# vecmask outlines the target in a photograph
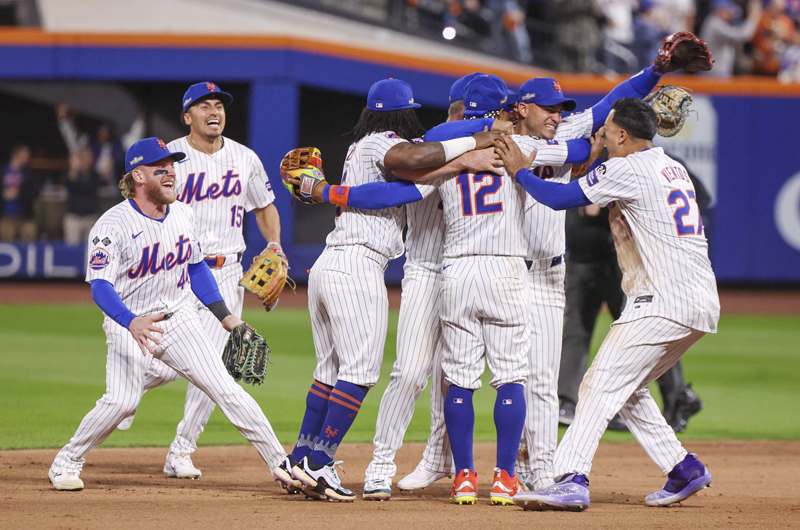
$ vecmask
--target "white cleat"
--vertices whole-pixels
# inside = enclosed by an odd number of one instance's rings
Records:
[[[135,415],[131,415],[123,419],[117,427],[117,430],[123,431],[127,431],[131,426],[133,422]]]
[[[189,453],[184,452],[176,453],[170,451],[167,456],[163,471],[168,477],[186,479],[199,479],[202,475],[201,471],[194,466]]]
[[[84,484],[79,476],[79,472],[75,471],[64,471],[56,473],[53,469],[50,469],[48,473],[49,478],[55,489],[61,491],[79,491],[84,488]]]
[[[438,472],[432,472],[422,467],[418,466],[414,471],[399,481],[397,485],[400,490],[409,491],[425,488],[430,485],[439,480],[450,477],[450,473]]]

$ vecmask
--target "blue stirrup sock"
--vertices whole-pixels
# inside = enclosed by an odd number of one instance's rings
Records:
[[[320,466],[332,462],[339,445],[354,421],[360,409],[362,402],[368,391],[366,387],[339,380],[331,391],[328,401],[327,413],[318,430],[316,443],[310,455],[310,459],[315,465]]]
[[[516,462],[525,421],[526,411],[524,388],[523,384],[506,384],[497,388],[497,395],[494,410],[494,418],[497,435],[497,467],[507,472],[510,476],[514,476]]]
[[[299,462],[306,456],[311,453],[317,440],[317,436],[320,431],[328,410],[329,400],[332,388],[315,380],[312,384],[306,399],[306,409],[304,415],[298,440],[291,454],[292,458]]]
[[[457,473],[464,469],[474,470],[473,455],[473,435],[475,419],[473,404],[473,391],[453,385],[451,385],[448,390],[444,406],[444,412],[446,427],[448,432]]]

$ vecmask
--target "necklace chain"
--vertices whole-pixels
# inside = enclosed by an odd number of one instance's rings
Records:
[[[192,144],[199,150],[205,154],[209,156],[213,156],[213,153],[209,153],[192,139],[191,135],[187,135],[187,137]],[[224,146],[224,139],[223,137],[221,148]]]

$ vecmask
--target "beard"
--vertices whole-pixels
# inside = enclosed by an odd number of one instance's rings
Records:
[[[161,180],[150,179],[146,182],[145,191],[148,198],[152,201],[158,204],[168,205],[176,201],[176,195],[174,191],[174,185],[172,191],[167,191],[162,186]]]

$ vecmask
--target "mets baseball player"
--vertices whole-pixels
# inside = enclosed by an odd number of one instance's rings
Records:
[[[383,275],[389,260],[397,258],[403,251],[402,231],[405,224],[405,211],[401,208],[388,208],[371,211],[342,207],[337,210],[336,226],[326,239],[327,246],[309,273],[309,309],[317,358],[317,365],[297,443],[291,455],[293,476],[306,486],[304,492],[312,497],[351,502],[356,495],[342,486],[335,467],[334,456],[341,441],[352,424],[368,391],[378,380],[382,360],[388,317],[388,300]],[[386,79],[373,84],[367,98],[367,104],[353,132],[357,141],[350,146],[343,170],[342,181],[350,184],[391,181],[398,170],[439,166],[476,147],[485,147],[497,141],[498,136],[485,132],[481,137],[463,142],[410,143],[424,131],[413,109],[418,107],[408,83],[394,79]]]
[[[526,208],[525,218],[528,249],[526,259],[529,266],[528,281],[532,306],[532,339],[529,354],[530,376],[526,386],[527,414],[524,441],[517,467],[520,478],[527,489],[538,489],[553,483],[552,461],[558,438],[558,404],[557,385],[559,373],[565,302],[564,280],[565,272],[565,216],[563,212],[554,211],[529,198]],[[518,92],[516,132],[521,136],[514,139],[527,156],[531,150],[527,137],[561,142],[576,139],[587,139],[602,125],[616,100],[625,97],[645,97],[655,86],[664,74],[651,65],[617,86],[599,102],[589,109],[562,118],[562,112],[575,110],[577,102],[564,96],[559,83],[554,78],[534,78],[523,83]],[[567,183],[571,178],[571,163],[558,167],[543,167],[534,169],[534,173],[541,178],[552,182]]]
[[[244,213],[252,210],[261,233],[271,247],[285,260],[280,244],[280,221],[269,179],[259,158],[251,149],[222,135],[226,124],[226,106],[230,105],[233,98],[214,83],[202,82],[190,85],[182,100],[182,120],[189,128],[189,134],[168,144],[168,148],[186,153],[186,158],[176,163],[176,192],[178,200],[190,206],[194,211],[198,227],[198,236],[206,263],[211,270],[227,305],[235,316],[241,317],[244,289],[237,284],[242,276],[241,256],[246,248],[242,232]],[[193,385],[188,385],[184,415],[166,458],[164,473],[173,478],[200,478],[203,473],[192,464],[191,456],[215,406],[208,396]],[[197,303],[201,321],[211,341],[221,354],[229,334],[202,304]],[[130,427],[131,416],[121,429]]]
[[[148,138],[135,143],[126,153],[126,173],[120,184],[126,200],[106,212],[93,227],[89,236],[87,280],[91,285],[93,298],[105,315],[103,326],[107,336],[108,352],[106,393],[85,417],[70,441],[57,455],[49,471],[49,478],[57,490],[79,490],[83,488],[80,472],[90,449],[104,441],[122,420],[135,412],[146,386],[160,386],[183,376],[207,395],[254,446],[276,475],[280,473],[279,465],[286,456],[268,421],[254,399],[228,375],[218,350],[209,339],[197,314],[195,295],[228,331],[242,322],[229,312],[198,246],[196,223],[192,209],[176,201],[174,162],[185,159],[184,152],[171,152],[160,138]]]
[[[443,203],[445,226],[440,303],[443,352],[443,369],[450,385],[445,403],[445,417],[458,473],[453,488],[453,503],[474,504],[477,497],[477,481],[472,460],[472,434],[474,419],[471,403],[473,391],[479,388],[484,359],[488,361],[494,375],[492,384],[498,391],[495,416],[498,433],[498,455],[491,501],[495,504],[509,504],[519,486],[514,475],[514,466],[525,414],[524,396],[521,383],[527,378],[527,353],[529,337],[524,255],[523,216],[525,197],[515,186],[503,186],[501,178],[490,173],[461,172],[456,178],[440,179],[436,185],[415,186],[405,182],[368,184],[363,186],[326,188],[322,196],[335,203],[364,208],[403,204],[421,200],[438,188]],[[464,98],[467,117],[501,116],[507,100],[507,87],[499,78],[483,75],[468,83]],[[539,140],[538,164],[562,165],[568,156],[568,145],[548,145]],[[438,135],[451,134],[457,138],[465,127],[459,123],[445,123],[430,131]],[[579,141],[586,146],[580,159],[588,156],[588,142]]]
[[[660,507],[683,500],[711,483],[711,475],[695,455],[685,451],[646,387],[674,364],[703,334],[716,332],[719,315],[719,300],[694,188],[684,167],[653,146],[658,119],[652,109],[640,99],[625,98],[615,102],[601,132],[610,159],[585,176],[569,184],[548,182],[534,176],[527,168],[528,160],[511,141],[498,148],[509,173],[539,202],[556,210],[589,205],[609,206],[612,232],[623,277],[622,284],[628,301],[620,318],[615,322],[581,384],[575,418],[557,449],[554,458],[555,485],[516,495],[515,501],[524,508],[584,510],[590,504],[588,476],[599,441],[610,420],[618,411],[643,448],[669,478],[663,489],[645,497],[646,504]]]

